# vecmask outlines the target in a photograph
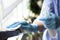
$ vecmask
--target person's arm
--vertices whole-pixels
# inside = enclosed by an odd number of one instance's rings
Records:
[[[35,24],[30,24],[25,21],[21,21],[13,23],[8,26],[7,26],[5,31],[13,31],[17,29],[25,30],[31,32],[33,31],[34,32],[38,31],[37,25]]]
[[[13,9],[17,7],[18,4],[22,1],[24,0],[18,0],[16,1],[11,5],[7,8],[5,9],[3,13],[4,13],[3,18],[5,18],[8,14],[9,16],[9,14]]]
[[[44,0],[43,3],[40,15],[38,16],[36,20],[33,21],[35,22],[32,22],[38,25],[38,29],[41,30],[45,27],[44,26],[42,22],[40,21],[44,21],[39,19],[43,18],[43,20],[45,16],[46,18],[47,12],[50,12],[49,8],[50,10],[50,7],[48,6],[50,3],[50,1],[46,0]],[[49,2],[49,3],[48,4],[48,2]]]
[[[55,16],[53,6],[53,1],[51,0],[44,0],[41,12],[39,17],[37,19],[40,21],[35,20],[34,24],[35,22],[38,26],[38,28],[39,30],[44,27],[48,29],[48,31],[49,35],[53,37],[56,36],[56,31],[53,30],[56,30],[56,26],[55,22],[56,24],[55,20]],[[51,32],[51,30],[52,30],[52,31]],[[52,35],[52,33],[53,33],[53,34]]]
[[[39,29],[40,31],[44,29],[44,27],[42,23],[38,20],[34,20],[34,22],[33,23],[38,25],[37,29],[38,27],[38,31]]]
[[[51,0],[44,0],[42,7],[41,12],[39,16],[37,18],[33,23],[36,23],[37,24],[39,29],[42,29],[44,27],[43,23],[47,21],[44,21],[47,20],[49,15],[51,14],[49,13],[53,13],[53,5]],[[43,20],[41,20],[42,18]],[[51,4],[52,4],[52,5],[51,6]]]

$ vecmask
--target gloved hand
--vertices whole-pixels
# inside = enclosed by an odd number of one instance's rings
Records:
[[[16,22],[14,23],[13,23],[9,25],[6,27],[6,31],[13,31],[17,29],[21,26],[20,22]]]
[[[43,22],[44,27],[48,29],[53,29],[51,30],[56,29],[56,27],[55,16],[53,13],[48,13],[50,14],[46,16],[45,19],[42,20]]]
[[[38,29],[37,24],[30,24],[24,21],[19,23],[21,23],[21,25],[20,29],[30,31],[28,32],[33,32],[31,31],[36,32]]]
[[[34,32],[38,30],[37,25],[35,24],[30,24],[25,21],[19,21],[21,22],[16,22],[6,27],[8,28],[5,30],[10,31],[12,31],[18,29],[19,28],[23,30],[31,31],[35,31]],[[12,29],[13,30],[11,30],[11,29]]]
[[[12,31],[17,29],[21,27],[21,25],[27,25],[29,24],[25,21],[22,21],[13,23],[12,24],[7,26],[6,29],[8,31]]]

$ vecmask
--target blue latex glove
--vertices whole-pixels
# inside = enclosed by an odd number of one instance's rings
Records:
[[[55,14],[51,13],[50,13],[46,20],[46,24],[45,22],[46,26],[46,28],[54,30],[52,29],[56,29],[56,25],[55,16],[56,18]]]
[[[22,26],[20,25],[24,25],[28,24],[28,23],[24,21],[19,21],[21,22],[16,22],[6,27],[8,28],[6,29],[15,28],[19,25]]]
[[[8,26],[7,27],[8,30],[7,31],[10,31],[12,29],[12,30],[16,30],[18,28],[22,29],[22,30],[27,30],[27,31],[34,31],[34,32],[38,30],[37,25],[36,24],[30,24],[25,21],[16,22]],[[19,25],[20,25],[20,26]],[[18,27],[19,26],[19,27]]]
[[[21,22],[16,22],[6,27],[6,31],[13,31],[19,28],[21,24],[19,23]]]
[[[42,22],[45,28],[49,29],[53,29],[51,30],[56,29],[56,25],[55,18],[55,14],[51,13],[50,13],[44,17],[40,19]]]
[[[30,31],[28,32],[33,32],[31,31],[35,32],[39,29],[38,28],[36,24],[30,24],[26,22],[22,22],[20,29]]]

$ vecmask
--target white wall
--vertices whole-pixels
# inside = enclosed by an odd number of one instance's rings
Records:
[[[1,30],[5,30],[6,26],[7,26],[13,23],[18,21],[23,20],[22,15],[22,4],[19,4],[19,6],[15,8],[15,9],[11,11],[9,15],[7,15],[4,19],[2,18],[3,19],[1,24],[3,25],[1,27],[0,25],[1,29]],[[15,2],[17,0],[2,0],[3,2],[3,9],[4,9],[8,8],[11,4]],[[3,12],[2,15],[4,16]],[[2,10],[2,9],[1,8],[1,10]],[[7,11],[8,11],[8,10],[7,9]]]
[[[11,11],[9,15],[5,17],[2,21],[2,28],[0,29],[5,29],[6,27],[7,26],[15,22],[20,21],[25,19],[22,17],[28,18],[30,13],[30,10],[28,8],[29,2],[28,4],[29,0],[22,0],[24,1],[20,3],[15,9]],[[7,8],[13,3],[17,0],[1,0],[3,1],[3,5],[2,3],[3,7],[4,10]],[[3,16],[5,15],[3,14],[2,14]],[[7,9],[7,11],[8,11],[8,10]]]

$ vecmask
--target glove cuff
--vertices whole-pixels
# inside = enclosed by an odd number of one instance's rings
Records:
[[[38,25],[36,24],[30,24],[32,25],[32,29],[34,32],[38,31]]]

